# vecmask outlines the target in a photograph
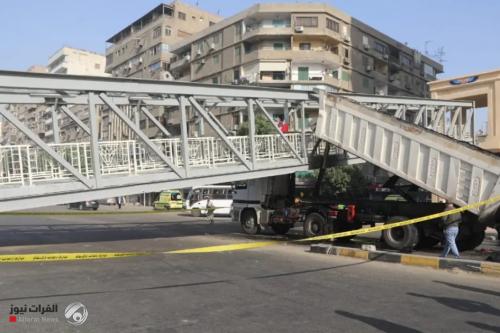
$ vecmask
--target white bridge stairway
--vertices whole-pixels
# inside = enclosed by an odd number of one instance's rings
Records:
[[[316,130],[316,136],[368,162],[373,164],[458,205],[462,206],[491,198],[500,194],[500,157],[465,142],[460,141],[432,130],[378,111],[344,96],[320,93],[320,110]],[[499,203],[471,211],[480,216],[480,221],[490,224],[498,217]]]

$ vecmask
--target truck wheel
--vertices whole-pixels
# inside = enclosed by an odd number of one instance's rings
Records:
[[[474,226],[467,223],[460,224],[460,231],[456,241],[457,246],[460,251],[465,251],[474,249],[482,243],[485,237],[485,228],[481,227],[477,228]]]
[[[285,224],[274,224],[276,225],[272,225],[271,227],[275,234],[281,235],[285,235],[290,229],[290,226]]]
[[[325,222],[323,216],[317,213],[312,213],[306,216],[303,228],[304,228],[304,235],[307,237],[312,237],[317,236],[322,234],[324,228]]]
[[[243,212],[242,216],[241,225],[242,229],[245,233],[253,235],[258,234],[259,234],[261,229],[257,222],[257,218],[255,212],[250,210],[248,210]]]
[[[384,241],[389,247],[393,249],[400,250],[410,248],[412,249],[418,242],[418,232],[417,228],[413,225],[407,225],[409,226],[398,227],[386,230],[384,230],[382,236]],[[391,218],[385,223],[388,224],[407,220],[407,217],[396,216]]]

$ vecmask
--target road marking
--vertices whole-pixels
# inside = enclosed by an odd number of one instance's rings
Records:
[[[318,236],[285,242],[277,241],[267,241],[240,243],[175,250],[163,252],[115,252],[79,253],[57,253],[35,254],[22,254],[0,255],[0,263],[39,262],[81,260],[110,259],[128,257],[143,256],[157,254],[185,254],[208,253],[243,250],[259,248],[275,245],[279,243],[295,243],[322,240],[331,240],[338,238],[369,233],[376,231],[382,231],[397,227],[401,227],[426,221],[442,217],[494,203],[500,200],[500,195],[490,199],[451,210],[426,216],[380,226],[365,228],[349,231]]]

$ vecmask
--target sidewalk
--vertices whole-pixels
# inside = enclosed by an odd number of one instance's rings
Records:
[[[90,210],[86,210],[80,211],[77,209],[68,209],[66,205],[58,205],[54,206],[42,207],[31,209],[16,211],[11,213],[70,213],[74,212],[83,213],[95,213],[130,212],[161,212],[159,211],[155,211],[152,206],[135,205],[130,203],[123,206],[120,210],[117,205],[100,205],[97,211]],[[4,213],[8,215],[8,212]]]

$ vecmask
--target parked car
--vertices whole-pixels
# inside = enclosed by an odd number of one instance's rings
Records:
[[[88,210],[91,210],[89,209],[96,211],[99,207],[99,202],[94,200],[90,200],[92,201],[88,201],[76,202],[68,204],[68,209]]]

